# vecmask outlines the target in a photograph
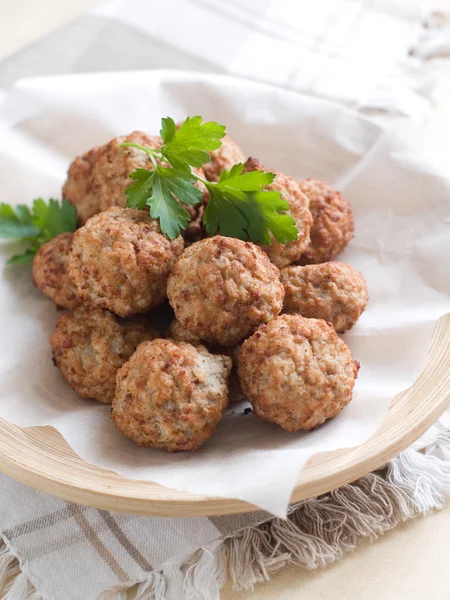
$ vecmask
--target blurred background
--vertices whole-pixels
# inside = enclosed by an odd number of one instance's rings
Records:
[[[290,0],[117,0],[73,0],[66,2],[55,0],[18,0],[14,3],[0,0],[2,11],[0,28],[0,89],[6,91],[19,77],[92,71],[169,68],[228,73],[335,100],[374,117],[405,116],[420,121],[436,118],[435,110],[439,105],[442,119],[444,99],[449,96],[450,0],[438,0],[432,3],[422,0],[317,0],[313,2]]]

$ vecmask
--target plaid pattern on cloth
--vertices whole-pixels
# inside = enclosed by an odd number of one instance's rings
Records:
[[[425,31],[423,10],[398,0],[318,0],[309,3],[290,0],[166,0],[157,3],[146,0],[111,0],[0,64],[0,86],[5,93],[15,80],[24,76],[131,69],[171,68],[230,73],[329,98],[363,111],[425,119],[431,103],[437,64],[423,61],[436,53],[432,42],[436,26],[442,34],[442,21],[435,16]],[[291,518],[284,526],[264,512],[217,518],[152,518],[110,513],[68,503],[27,487],[0,475],[0,527],[6,547],[0,552],[0,586],[14,573],[15,578],[7,600],[44,597],[50,600],[125,600],[124,588],[140,581],[137,598],[179,600],[184,597],[215,599],[225,576],[225,559],[237,582],[248,588],[291,560],[310,569],[338,559],[344,549],[354,547],[359,536],[375,536],[402,521],[442,505],[441,491],[418,498],[412,473],[426,473],[423,455],[414,451],[413,459],[399,458],[391,474],[393,484],[386,485],[383,477],[373,474],[340,492],[293,508]],[[442,490],[450,483],[450,471],[442,464]],[[223,538],[231,537],[220,557],[217,552]],[[13,564],[14,554],[21,560],[22,576]],[[409,472],[410,492],[400,475]],[[433,449],[439,445],[433,437]]]
[[[37,491],[0,474],[0,524],[3,538],[8,546],[0,556],[0,583],[5,573],[5,558],[12,558],[7,549],[11,548],[20,556],[26,576],[48,600],[94,600],[103,590],[122,584],[129,586],[137,582],[146,581],[150,572],[161,565],[165,565],[164,570],[170,574],[170,567],[177,565],[199,549],[210,546],[211,550],[215,549],[220,539],[228,536],[245,527],[251,527],[270,519],[271,515],[262,511],[256,511],[250,514],[225,517],[168,518],[160,517],[140,517],[119,513],[113,513],[66,502],[58,498]],[[176,581],[172,581],[170,592],[173,598],[182,599],[182,593]],[[211,552],[211,563],[215,560]]]

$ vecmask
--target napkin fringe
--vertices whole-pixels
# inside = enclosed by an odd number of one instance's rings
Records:
[[[26,569],[23,568],[18,557],[11,548],[7,539],[2,536],[0,544],[0,586],[1,600],[45,600],[41,594],[37,592],[34,586],[29,579]]]
[[[287,565],[294,565],[310,570],[326,566],[342,557],[344,553],[353,551],[364,538],[372,541],[403,522],[444,507],[446,496],[450,495],[450,432],[439,435],[419,450],[409,448],[394,459],[384,468],[363,477],[328,494],[302,502],[292,507],[288,519],[275,519],[235,533],[214,550],[202,547],[181,565],[164,565],[152,573],[136,596],[136,600],[164,600],[166,593],[181,589],[183,594],[166,596],[192,600],[200,598],[219,600],[220,590],[229,577],[235,590],[253,590],[256,583],[265,582]],[[108,596],[101,595],[97,600],[124,600],[118,589],[114,595]]]
[[[287,565],[294,565],[310,570],[326,566],[342,557],[344,553],[354,550],[364,538],[372,541],[403,522],[443,507],[450,492],[450,431],[434,435],[417,449],[410,448],[391,461],[387,466],[323,496],[304,501],[292,506],[287,519],[276,518],[239,531],[221,542],[215,542],[208,547],[201,548],[179,564],[167,563],[154,570],[142,582],[128,582],[100,593],[97,600],[126,600],[129,588],[136,584],[136,594],[133,600],[166,600],[170,598],[219,600],[221,589],[229,577],[235,590],[253,590],[255,584],[266,581]],[[0,589],[3,593],[0,600],[45,600],[31,583],[25,566],[20,565],[6,538],[0,549]]]
[[[408,449],[390,462],[386,468],[361,478],[353,484],[346,485],[326,495],[297,504],[287,520],[275,519],[256,527],[241,531],[228,539],[218,551],[228,565],[229,574],[235,590],[253,590],[255,583],[266,581],[286,565],[293,564],[309,570],[325,566],[341,558],[344,553],[354,550],[360,541],[367,538],[372,542],[381,535],[405,521],[444,507],[450,492],[450,432],[440,435],[421,450]]]

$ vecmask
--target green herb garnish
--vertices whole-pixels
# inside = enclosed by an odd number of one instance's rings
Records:
[[[6,264],[16,264],[30,262],[41,245],[47,242],[60,233],[75,231],[76,225],[76,210],[74,206],[64,199],[61,203],[54,199],[50,199],[47,204],[43,199],[39,198],[33,201],[32,209],[24,205],[11,206],[7,204],[0,204],[0,238],[8,239],[12,241],[23,242],[28,245],[22,254],[14,255],[8,260]]]
[[[228,171],[223,171],[218,182],[209,182],[192,171],[191,167],[199,167],[212,160],[209,153],[221,147],[221,139],[225,134],[225,127],[214,122],[202,123],[202,117],[187,117],[178,129],[170,117],[162,119],[161,137],[164,143],[158,150],[130,142],[123,143],[120,147],[134,147],[146,152],[153,164],[153,170],[138,169],[129,175],[135,182],[126,189],[127,206],[143,209],[148,206],[152,217],[159,220],[161,231],[170,239],[176,238],[187,225],[191,217],[183,205],[194,205],[201,201],[202,191],[193,185],[198,180],[209,190],[210,198],[203,217],[203,222],[209,235],[219,232],[223,235],[270,245],[271,235],[281,244],[297,239],[298,233],[294,219],[284,212],[290,208],[279,192],[263,190],[275,179],[275,174],[262,171],[244,172],[241,162]],[[170,167],[162,166],[160,162],[168,163]]]
[[[276,175],[270,172],[258,171],[243,173],[243,164],[239,163],[232,167],[231,171],[223,170],[218,182],[208,186],[210,193],[210,199],[206,207],[203,220],[208,234],[214,235],[219,229],[222,235],[261,243],[268,246],[271,242],[270,231],[278,242],[283,243],[297,239],[298,233],[294,219],[290,215],[279,212],[289,210],[289,205],[278,192],[262,189],[274,181]]]

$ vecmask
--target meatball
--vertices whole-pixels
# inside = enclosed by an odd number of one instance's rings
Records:
[[[59,307],[72,310],[79,304],[78,294],[76,288],[68,274],[68,268],[69,258],[73,237],[73,233],[67,233],[60,234],[48,242],[41,246],[34,257],[32,271],[33,281],[40,291],[54,302]]]
[[[63,188],[63,196],[76,207],[80,223],[84,224],[90,217],[113,206],[126,207],[125,189],[134,182],[128,176],[138,168],[153,170],[153,164],[147,154],[141,150],[133,147],[120,148],[121,143],[130,142],[156,149],[162,146],[163,142],[159,136],[152,136],[140,131],[135,131],[129,135],[115,138],[107,144],[95,148],[81,157],[77,157],[70,166],[67,180]],[[193,219],[198,215],[195,207],[185,206]],[[206,188],[198,181],[195,185],[207,196]],[[198,169],[197,174],[204,176],[203,169]]]
[[[368,299],[367,285],[363,275],[345,263],[333,262],[302,266],[290,266],[281,270],[280,277],[285,289],[284,311],[288,313],[298,313],[307,318],[323,319],[332,323],[337,332],[343,332],[353,327],[366,307]]]
[[[132,142],[158,149],[162,144],[162,139],[158,136],[150,136],[138,130],[129,135],[115,138],[105,145],[96,147],[74,160],[68,169],[68,177],[63,187],[63,196],[76,207],[80,224],[84,224],[89,218],[113,205],[125,207],[126,203],[125,190],[133,182],[129,177],[130,173],[139,168],[153,169],[151,161],[145,153],[138,149],[130,147],[130,148],[119,149],[119,145],[124,142]]]
[[[81,156],[75,158],[69,167],[67,179],[62,189],[62,196],[76,207],[79,224],[83,224],[91,217],[101,211],[98,197],[93,189],[92,176],[93,166],[102,154],[103,150],[103,146],[97,146],[87,152]]]
[[[279,270],[271,263],[266,254],[254,244],[233,238],[214,236],[200,241],[187,248],[173,268],[168,281],[167,294],[171,305],[181,325],[205,341],[225,346],[234,346],[251,334],[260,323],[268,322],[281,312],[284,295],[284,290],[279,278]]]
[[[222,139],[220,148],[210,153],[211,158],[211,162],[203,164],[203,170],[207,180],[215,182],[219,181],[220,173],[225,169],[230,170],[234,165],[245,161],[245,156],[239,145],[229,136],[225,135]]]
[[[106,310],[81,306],[73,312],[61,317],[51,338],[51,345],[53,353],[53,361],[72,388],[83,398],[92,398],[102,403],[110,404],[114,397],[116,381],[116,373],[119,368],[134,352],[141,342],[152,339],[157,335],[145,317],[137,317],[123,321]]]
[[[142,343],[131,358],[117,373],[116,393],[113,404],[111,417],[120,431],[141,446],[164,449],[170,452],[196,450],[211,436],[222,417],[225,409],[228,405],[228,389],[227,382],[231,366],[231,359],[225,356],[210,354],[204,346],[162,339]]]
[[[300,429],[308,430],[335,416],[350,402],[359,364],[353,360],[349,349],[331,325],[322,320],[307,319],[299,315],[283,315],[260,327],[249,339],[244,342],[240,351],[238,370],[242,388],[253,407],[255,415],[260,418],[277,424],[287,431],[294,432]]]
[[[302,255],[307,248],[310,242],[310,231],[312,223],[312,217],[309,207],[309,201],[307,196],[301,191],[297,182],[289,176],[276,171],[276,177],[273,183],[265,188],[267,190],[280,192],[284,200],[288,202],[289,206],[288,214],[292,215],[299,233],[297,240],[282,244],[273,239],[272,243],[268,246],[263,246],[264,251],[266,252],[274,264],[280,268],[286,266],[299,260]],[[265,170],[255,158],[249,158],[245,164],[245,171]]]
[[[187,246],[206,237],[205,229],[203,223],[203,218],[206,205],[202,204],[197,207],[190,207],[186,206],[185,208],[189,211],[190,208],[194,208],[196,210],[196,214],[190,216],[193,216],[192,220],[188,223],[184,236],[186,246]]]
[[[349,202],[330,186],[320,181],[306,179],[298,182],[301,189],[310,201],[310,209],[313,216],[313,224],[311,230],[311,242],[301,258],[299,264],[323,263],[332,260],[344,250],[353,236],[354,230],[354,223],[352,210]]]
[[[193,344],[202,344],[202,342],[198,335],[188,330],[175,318],[170,325],[166,336],[175,341],[180,341],[187,342]]]
[[[237,357],[239,349],[239,346],[228,348],[221,346],[213,345],[209,345],[208,350],[213,353],[228,356],[231,358],[233,367],[230,374],[229,385],[229,394],[230,402],[237,402],[245,399],[242,391],[237,373]],[[183,327],[179,321],[176,318],[171,324],[167,333],[168,337],[176,341],[182,341],[190,343],[194,345],[202,343],[199,337]]]
[[[150,217],[147,211],[114,207],[89,219],[87,223],[75,233],[69,263],[69,273],[77,288],[79,295],[86,303],[108,309],[121,317],[146,312],[166,299],[166,283],[171,268],[183,250],[184,244],[181,236],[171,242],[161,234],[158,223]]]

